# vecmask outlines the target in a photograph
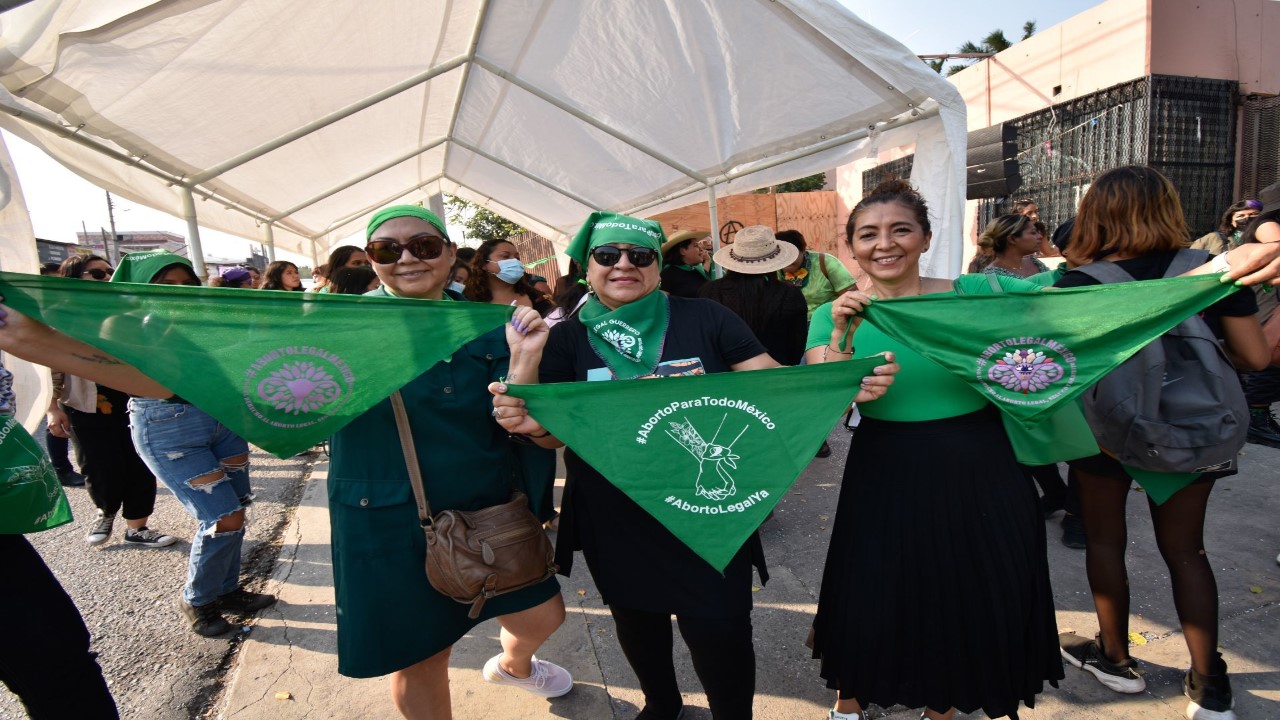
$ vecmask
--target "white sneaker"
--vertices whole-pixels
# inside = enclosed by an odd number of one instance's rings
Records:
[[[537,659],[535,655],[532,659],[532,674],[527,678],[518,678],[508,673],[500,667],[499,661],[503,654],[499,653],[486,662],[482,674],[485,680],[494,684],[516,686],[542,697],[550,698],[563,696],[573,689],[573,679],[569,672],[555,664]]]
[[[829,711],[828,720],[865,720],[865,713],[846,713],[838,712],[833,708]]]
[[[97,520],[86,537],[87,544],[91,546],[95,546],[103,544],[110,538],[113,528],[115,516],[106,516],[103,510],[97,509]]]

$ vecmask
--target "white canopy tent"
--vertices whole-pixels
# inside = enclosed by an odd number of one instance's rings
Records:
[[[831,0],[369,0],[357,3],[298,0],[36,0],[0,15],[0,126],[31,142],[91,182],[140,204],[188,217],[193,249],[198,249],[197,223],[315,257],[360,228],[372,210],[395,201],[417,202],[441,192],[472,200],[563,245],[592,209],[644,215],[821,172],[902,145],[916,148],[913,179],[935,208],[935,242],[925,269],[941,275],[958,273],[964,174],[965,108],[956,90],[903,47]]]

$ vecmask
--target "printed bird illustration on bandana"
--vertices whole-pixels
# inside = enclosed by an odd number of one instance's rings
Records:
[[[688,451],[699,462],[699,470],[695,485],[696,494],[714,501],[722,501],[736,494],[736,485],[733,477],[729,470],[738,468],[737,461],[741,458],[731,450],[733,446],[747,430],[746,425],[730,445],[718,445],[715,441],[723,427],[727,415],[722,418],[720,425],[710,442],[706,441],[687,418],[681,423],[669,422],[671,428],[666,431],[668,435]],[[714,463],[717,479],[712,479],[706,471],[707,462]]]

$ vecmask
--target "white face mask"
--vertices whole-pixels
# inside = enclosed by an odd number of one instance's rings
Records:
[[[520,260],[515,258],[508,258],[499,261],[495,261],[499,268],[498,272],[494,274],[499,280],[509,284],[513,284],[519,281],[525,274],[524,268]]]
[[[448,284],[447,289],[451,290],[458,294],[463,294],[465,287],[463,283],[457,281],[453,281]]]

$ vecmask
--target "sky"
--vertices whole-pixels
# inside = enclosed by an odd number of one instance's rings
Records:
[[[896,0],[839,0],[856,15],[903,43],[916,54],[935,54],[953,52],[966,40],[977,42],[995,28],[1002,29],[1010,39],[1019,39],[1024,22],[1034,20],[1041,31],[1098,4],[1100,0]],[[52,161],[38,149],[6,132],[4,138],[15,165],[37,238],[74,243],[78,231],[96,232],[109,226],[105,192]],[[166,230],[186,237],[186,223],[182,219],[115,197],[115,224],[118,232]],[[261,239],[252,241],[204,228],[201,235],[205,256],[232,259],[248,258],[251,245],[257,247]],[[311,258],[278,251],[277,258],[309,266]]]

